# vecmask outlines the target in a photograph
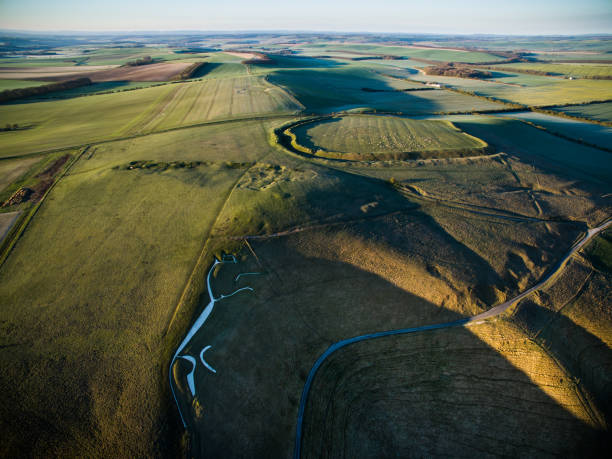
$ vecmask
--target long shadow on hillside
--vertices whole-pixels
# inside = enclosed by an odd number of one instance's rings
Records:
[[[251,244],[254,254],[226,273],[218,272],[212,291],[227,293],[237,272],[264,272],[234,285],[251,285],[255,292],[235,296],[220,303],[194,340],[192,350],[196,353],[205,346],[213,346],[206,355],[216,374],[201,368],[196,371],[196,400],[192,399],[184,384],[187,365],[177,371],[183,412],[190,414],[189,428],[194,431],[194,454],[203,457],[261,457],[287,457],[292,453],[298,405],[305,379],[316,358],[333,342],[366,333],[456,320],[461,316],[404,290],[384,278],[352,264],[333,258],[315,234],[296,236]],[[384,347],[365,354],[350,346],[316,376],[305,418],[304,457],[343,454],[352,457],[386,453],[393,455],[470,454],[485,451],[514,455],[521,454],[561,453],[596,433],[543,392],[525,374],[505,360],[504,356],[462,328],[458,346],[453,335],[441,346],[440,333],[420,334],[418,347],[403,346],[401,339],[377,340]],[[344,253],[367,265],[394,254],[382,249],[375,258],[348,241]]]
[[[608,152],[571,142],[515,120],[498,120],[494,123],[478,122],[478,118],[474,118],[468,122],[455,122],[456,126],[467,133],[481,138],[497,148],[510,154],[519,154],[528,156],[527,162],[536,164],[543,169],[559,174],[573,181],[581,179],[602,184],[609,183],[612,177],[612,155]]]
[[[409,93],[396,91],[383,77],[367,69],[341,68],[337,69],[295,71],[289,70],[276,71],[269,76],[269,81],[286,88],[306,107],[307,111],[318,113],[326,113],[357,108],[366,108],[389,112],[411,114],[427,114],[442,110],[442,106],[431,99],[420,97],[413,92]],[[363,91],[366,87],[371,91]]]
[[[433,218],[397,192],[394,188],[381,180],[334,169],[333,173],[340,182],[332,189],[311,187],[304,197],[302,204],[310,209],[309,214],[315,215],[322,214],[328,209],[348,209],[352,206],[358,210],[363,204],[374,201],[378,204],[375,209],[380,213],[403,210],[401,213],[373,220],[363,218],[362,223],[357,222],[345,229],[364,240],[372,238],[408,259],[417,259],[434,276],[443,277],[442,271],[455,271],[455,278],[470,286],[474,296],[490,307],[496,299],[494,289],[503,290],[507,282],[496,273],[489,262],[450,234]]]
[[[305,56],[285,56],[270,54],[269,57],[273,60],[268,64],[259,64],[257,63],[251,64],[254,69],[262,69],[262,70],[271,68],[294,69],[326,68],[342,67],[348,65],[345,63],[332,60]]]

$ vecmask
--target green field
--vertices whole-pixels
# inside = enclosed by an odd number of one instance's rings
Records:
[[[299,104],[284,91],[271,85],[259,77],[243,77],[164,85],[139,90],[54,101],[0,105],[0,125],[17,123],[29,128],[21,131],[0,132],[1,156],[12,156],[94,142],[111,138],[127,137],[143,133],[200,123],[217,119],[229,119],[263,114],[296,112],[300,108]]]
[[[66,99],[83,96],[132,90],[162,85],[167,83],[153,82],[142,82],[114,81],[112,82],[101,82],[62,91],[52,92],[43,95],[33,96],[23,100],[28,103],[52,99]]]
[[[318,122],[303,124],[293,129],[298,143],[324,157],[334,157],[351,159],[362,158],[418,158],[463,156],[481,153],[486,144],[480,140],[462,133],[450,123],[442,121],[425,121],[385,116],[366,116],[359,115],[327,119]]]
[[[559,60],[563,63],[569,62],[573,63],[576,61],[581,64],[581,61],[600,61],[610,64],[609,45],[604,43],[597,51],[591,52],[565,52],[567,53],[560,52],[546,53],[548,52],[537,53],[537,58],[541,60],[554,62]]]
[[[27,80],[8,80],[0,79],[0,91],[1,91],[37,86],[48,84],[48,82]]]
[[[552,107],[553,110],[576,117],[608,122],[612,123],[612,102],[608,102],[604,103],[600,103],[577,105],[572,106],[572,105],[560,107]]]
[[[612,82],[604,80],[596,80],[582,79],[572,80],[535,75],[531,75],[516,73],[505,72],[493,77],[492,81],[484,80],[475,80],[442,76],[424,75],[411,75],[410,78],[419,81],[430,81],[445,84],[458,89],[470,91],[480,95],[493,97],[502,100],[532,106],[541,106],[571,103],[581,103],[612,98]]]
[[[201,78],[222,78],[243,76],[247,74],[247,70],[246,66],[240,63],[230,62],[211,62],[207,61],[207,63],[198,76]]]
[[[612,79],[612,65],[604,64],[559,64],[537,63],[513,63],[509,64],[497,65],[494,68],[503,70],[514,71],[527,70],[552,73],[554,75],[560,75],[587,78],[605,78]]]
[[[548,52],[550,56],[560,55],[565,56],[569,55],[590,56],[604,56],[609,49],[609,41],[607,37],[589,36],[532,36],[498,36],[492,35],[483,40],[476,37],[461,37],[461,39],[455,39],[448,37],[433,38],[425,43],[431,45],[465,47],[484,47],[490,50],[506,50],[510,49],[525,50],[538,54]]]

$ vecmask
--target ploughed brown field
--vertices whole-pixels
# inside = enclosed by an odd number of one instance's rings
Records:
[[[138,66],[112,66],[64,67],[42,67],[20,68],[10,67],[0,68],[0,79],[30,79],[44,81],[60,81],[78,77],[88,77],[94,82],[121,81],[166,81],[171,79],[193,64],[191,63],[172,63],[161,63]]]
[[[110,65],[104,65],[100,66],[65,66],[13,67],[4,67],[0,68],[0,79],[9,79],[49,81],[54,81],[70,79],[78,77],[85,76],[94,72],[109,70],[117,67]]]

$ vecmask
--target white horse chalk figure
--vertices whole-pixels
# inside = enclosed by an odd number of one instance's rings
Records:
[[[211,286],[211,275],[217,265],[227,263],[238,263],[234,255],[224,255],[221,260],[216,258],[207,275],[207,286],[210,300],[208,304],[194,323],[177,349],[171,361],[169,370],[170,386],[183,424],[186,429],[186,423],[180,408],[173,386],[172,369],[177,359],[183,359],[191,363],[192,367],[190,371],[187,375],[187,381],[192,397],[196,395],[194,376],[197,364],[196,358],[190,355],[186,354],[181,355],[183,350],[206,321],[212,312],[215,304],[217,302],[230,297],[242,291],[253,291],[252,287],[242,287],[227,295],[222,294],[217,298],[214,297]],[[213,346],[209,345],[202,349],[199,355],[200,360],[205,367],[212,372],[216,374],[216,370],[209,365],[204,359],[204,353]],[[252,275],[260,273],[246,273],[242,274],[238,274],[234,280],[236,283],[242,275]]]

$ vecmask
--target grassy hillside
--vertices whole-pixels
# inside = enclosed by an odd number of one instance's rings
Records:
[[[582,385],[585,401],[601,427],[609,429],[612,422],[612,402],[609,395],[611,380],[612,356],[610,352],[612,319],[609,308],[610,296],[608,286],[611,278],[610,263],[612,256],[609,231],[590,244],[579,256],[573,259],[568,268],[553,285],[531,299],[522,302],[513,320],[535,341],[560,363]]]
[[[52,455],[65,456],[85,454],[94,457],[117,455],[151,456],[178,451],[168,408],[170,400],[159,376],[166,368],[170,347],[178,339],[191,310],[182,311],[169,330],[180,295],[212,227],[232,187],[251,164],[242,162],[245,154],[224,143],[193,151],[183,159],[204,163],[184,166],[176,163],[182,156],[160,143],[153,156],[158,165],[150,168],[129,167],[131,161],[142,159],[136,141],[130,142],[134,155],[122,143],[108,144],[98,150],[92,149],[51,192],[0,271],[0,294],[3,312],[2,343],[11,353],[3,352],[4,371],[0,381],[2,389],[2,429],[6,436],[2,446],[2,455],[36,455],[41,449]],[[268,148],[267,142],[251,143],[251,155],[266,155]],[[251,131],[243,125],[239,134],[252,140]],[[217,129],[210,137],[233,135],[231,130],[222,133]],[[30,417],[42,404],[46,407],[37,417]],[[21,424],[8,421],[16,417],[24,420]],[[256,136],[261,127],[254,125],[251,130]],[[165,171],[161,160],[169,163]]]
[[[224,266],[216,273],[212,286],[215,295],[232,293],[237,287],[249,286],[254,289],[221,302],[185,351],[193,356],[210,344],[207,361],[216,371],[215,375],[203,369],[195,374],[196,397],[192,398],[185,385],[185,373],[191,367],[179,363],[176,373],[182,411],[190,416],[191,428],[201,433],[195,445],[199,454],[214,456],[220,453],[235,457],[245,450],[282,456],[291,454],[298,402],[305,378],[316,358],[333,342],[369,332],[449,321],[486,308],[497,300],[486,290],[489,285],[510,285],[510,279],[500,280],[490,262],[515,244],[516,240],[501,243],[496,238],[497,248],[486,247],[485,255],[475,253],[465,240],[456,239],[427,215],[411,208],[391,214],[355,217],[308,228],[281,237],[251,238],[239,264]],[[565,410],[582,413],[568,383],[552,390],[544,377],[539,376],[534,383],[509,387],[509,399],[541,397],[545,407],[531,422],[550,417],[554,418]],[[484,349],[479,364],[505,368],[520,381],[534,377],[532,369],[542,364],[542,354],[532,354],[533,361],[517,370],[496,352],[487,353],[487,346],[472,336],[465,347]],[[537,229],[508,224],[503,236],[524,239],[536,234],[539,240],[553,241]],[[580,434],[580,423],[575,423],[571,414],[564,414],[559,425],[573,433],[564,441],[571,445]],[[496,413],[515,425],[522,419],[523,413]],[[521,437],[523,431],[510,429],[507,436],[509,442]],[[472,244],[479,244],[490,236],[466,236]],[[243,203],[247,196],[245,191],[241,194],[234,194],[231,201]],[[374,190],[383,204],[388,202],[388,196],[380,190]],[[564,401],[561,408],[542,391]],[[260,272],[234,281],[240,272]],[[379,387],[394,377],[390,374],[379,379]],[[274,206],[271,202],[266,208],[275,222]],[[309,419],[306,425],[316,429],[322,425]],[[511,354],[514,342],[522,342],[523,336],[506,345]],[[354,436],[355,441],[366,448],[367,440]],[[230,204],[225,210],[239,212],[242,208]],[[513,269],[525,273],[529,268],[517,264]],[[261,234],[269,234],[277,228],[264,227]],[[509,332],[498,340],[507,342],[513,336]],[[550,446],[564,438],[558,432]],[[491,232],[500,235],[500,228],[492,225]],[[430,368],[439,370],[438,361],[433,361]],[[552,366],[551,379],[560,372]],[[395,419],[395,412],[389,405],[388,414]],[[235,414],[228,418],[222,414],[228,410]],[[361,189],[365,195],[366,182],[361,181]],[[282,187],[290,194],[296,187]],[[203,298],[199,308],[205,307],[207,298]],[[402,407],[398,407],[398,419],[402,417]],[[316,389],[317,397],[326,396]],[[411,438],[400,435],[409,444]],[[552,253],[564,250],[557,246]],[[220,427],[218,419],[225,419]],[[498,382],[500,388],[507,384]]]

